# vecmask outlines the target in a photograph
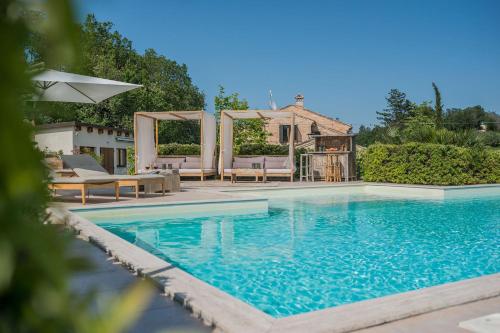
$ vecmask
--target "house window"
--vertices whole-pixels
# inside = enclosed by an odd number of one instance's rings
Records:
[[[118,156],[118,160],[117,167],[126,167],[127,163],[127,153],[126,149],[118,148],[117,150]]]
[[[113,135],[113,132],[115,132],[111,129],[109,129],[107,133],[109,134],[107,135]]]
[[[310,134],[313,135],[319,135],[320,133],[318,126],[316,122],[313,122],[311,125],[311,130]]]
[[[130,135],[130,134],[127,130],[125,133],[125,137],[129,137]]]
[[[91,126],[87,127],[87,131],[88,133],[92,133],[93,131],[93,127],[89,127]]]
[[[98,129],[98,134],[103,134],[104,130],[102,129]]]
[[[84,146],[80,146],[79,150],[80,152],[80,154],[87,154],[91,155],[95,154],[95,147]]]
[[[122,131],[117,131],[117,136],[121,136],[122,135]]]
[[[81,126],[80,125],[76,125],[75,127],[75,131],[81,131]]]
[[[290,125],[279,125],[279,137],[280,141],[278,141],[282,144],[286,144],[289,143],[290,129]],[[297,125],[295,125],[294,128],[294,141],[297,142],[299,134]]]

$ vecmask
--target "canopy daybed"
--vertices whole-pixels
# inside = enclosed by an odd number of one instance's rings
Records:
[[[162,112],[138,112],[134,113],[134,131],[135,153],[135,167],[136,173],[140,173],[149,172],[152,167],[162,168],[166,166],[173,169],[178,169],[181,177],[200,177],[202,181],[207,176],[216,175],[215,162],[216,130],[216,123],[214,115],[203,111],[166,111]],[[161,120],[192,121],[200,121],[201,140],[200,141],[200,156],[162,156],[158,154],[158,125]]]
[[[264,169],[264,180],[268,177],[290,177],[290,181],[293,181],[294,169],[294,130],[290,130],[290,135],[289,152],[288,156],[233,156],[233,130],[234,120],[243,119],[283,119],[283,124],[290,125],[290,129],[293,129],[295,124],[295,117],[293,112],[268,110],[221,110],[220,133],[220,146],[219,169],[221,180],[230,175],[232,179],[236,169]]]

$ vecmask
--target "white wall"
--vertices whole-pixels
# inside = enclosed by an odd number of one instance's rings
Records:
[[[92,133],[87,133],[87,127],[82,126],[80,131],[74,131],[74,145],[78,147],[82,146],[89,147],[95,147],[95,152],[99,156],[101,147],[108,148],[114,148],[114,159],[115,167],[114,174],[127,174],[127,167],[118,167],[118,148],[122,148],[125,149],[130,146],[133,146],[133,142],[129,142],[119,141],[116,140],[116,131],[113,132],[113,135],[108,135],[107,130],[104,130],[102,134],[98,134],[98,129],[94,127]]]
[[[35,134],[35,140],[40,150],[47,150],[55,152],[62,150],[64,154],[73,154],[73,127],[62,128],[46,129]]]
[[[117,141],[116,131],[111,135],[108,134],[108,130],[105,128],[102,134],[98,134],[98,128],[93,128],[93,133],[87,133],[87,126],[82,126],[80,131],[75,131],[73,126],[62,127],[39,130],[35,135],[35,140],[38,146],[42,150],[47,149],[56,152],[62,150],[64,154],[72,155],[79,150],[81,146],[88,147],[94,147],[97,155],[100,155],[100,147],[114,148],[114,174],[127,174],[127,167],[118,167],[118,148],[126,148],[134,145],[133,141]],[[131,137],[126,139],[133,139]]]

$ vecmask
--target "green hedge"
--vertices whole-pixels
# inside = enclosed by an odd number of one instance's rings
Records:
[[[200,149],[201,149],[199,144],[184,144],[174,143],[171,143],[167,144],[160,144],[158,149],[159,155],[200,155]]]
[[[363,180],[371,182],[382,182],[410,184],[456,185],[473,184],[500,183],[500,151],[475,148],[466,148],[448,145],[417,143],[409,143],[400,145],[376,144],[372,145],[364,152],[361,160],[363,176]]]
[[[235,154],[238,155],[288,155],[289,151],[287,150],[289,149],[288,145],[272,144],[267,144],[245,144],[238,146],[240,147],[235,147]]]

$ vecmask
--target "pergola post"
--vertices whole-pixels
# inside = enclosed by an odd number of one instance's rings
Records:
[[[137,115],[138,114],[134,113],[134,174],[137,174],[137,135]]]
[[[201,156],[200,163],[201,181],[204,181],[204,112],[201,113],[200,126],[200,152]]]
[[[220,121],[221,123],[219,137],[220,135],[220,156],[221,174],[221,181],[224,181],[224,151],[225,153],[224,146],[224,118],[225,114],[223,110],[222,109],[220,117]]]
[[[295,155],[295,113],[292,113],[291,120],[291,124],[290,129],[291,127],[290,140],[290,144],[289,142],[291,152],[290,161],[291,165],[290,166],[291,170],[290,181],[293,182],[294,180],[294,169],[295,163],[294,159]]]

